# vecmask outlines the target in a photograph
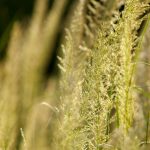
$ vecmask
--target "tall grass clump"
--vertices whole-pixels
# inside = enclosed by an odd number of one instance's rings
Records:
[[[149,138],[150,134],[149,125],[149,67],[149,43],[150,39],[149,34],[149,20],[150,4],[148,0],[143,1],[139,0],[79,0],[74,2],[65,19],[63,18],[69,1],[65,0],[58,0],[54,1],[52,8],[48,10],[46,0],[37,0],[33,16],[28,24],[15,22],[11,34],[10,39],[5,58],[0,63],[0,149],[5,150],[46,150],[50,149],[55,150],[101,150],[105,149],[116,150],[132,150],[149,149]],[[52,60],[53,53],[56,49],[57,38],[60,33],[60,27],[65,28],[61,33],[61,37],[62,45],[57,45],[57,48],[62,50],[58,52],[58,65],[60,72],[59,76],[50,76],[46,74],[49,61]],[[60,22],[64,19],[63,24]]]
[[[62,57],[58,56],[59,61],[60,61],[59,65],[58,65],[61,71],[60,84],[60,105],[59,103],[60,116],[59,120],[60,122],[58,125],[58,137],[54,141],[56,149],[62,149],[67,150],[72,149],[76,149],[77,144],[78,146],[79,139],[76,139],[76,132],[72,130],[76,128],[77,128],[80,114],[79,110],[80,106],[81,92],[81,87],[83,79],[83,72],[85,65],[85,61],[89,52],[87,47],[84,46],[84,42],[82,41],[83,37],[84,27],[84,8],[85,2],[84,0],[80,0],[77,5],[71,21],[69,27],[66,31],[65,43],[62,47],[63,56]]]
[[[99,36],[96,43],[92,53],[91,59],[87,68],[85,78],[83,85],[83,100],[81,117],[83,117],[84,124],[83,125],[83,132],[85,135],[85,147],[92,149],[98,149],[101,147],[105,146],[105,142],[108,140],[112,122],[114,122],[117,127],[121,127],[124,129],[124,133],[127,133],[129,128],[133,125],[134,109],[134,102],[135,100],[133,96],[134,78],[133,72],[134,70],[134,55],[132,54],[132,50],[135,49],[137,43],[135,42],[140,38],[137,35],[137,31],[143,20],[144,16],[140,16],[148,9],[148,5],[137,1],[126,1],[125,5],[125,9],[122,13],[122,15],[119,19],[117,24],[112,30],[110,26],[108,29],[102,28],[99,32]]]

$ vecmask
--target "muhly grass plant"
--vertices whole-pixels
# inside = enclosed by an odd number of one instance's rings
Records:
[[[60,69],[60,73],[59,77],[45,76],[45,72],[48,62],[51,57],[57,35],[61,22],[62,15],[66,8],[67,0],[56,0],[53,5],[50,11],[47,10],[46,0],[38,0],[35,9],[32,19],[28,25],[16,22],[13,27],[5,58],[0,63],[0,149],[3,150],[70,150],[101,150],[105,149],[116,150],[146,150],[150,149],[150,131],[149,127],[150,117],[149,111],[150,107],[150,74],[149,64],[150,56],[150,38],[149,34],[150,28],[149,22],[150,2],[147,0],[84,0],[79,0],[75,2],[67,17],[61,49],[58,55],[58,66]]]

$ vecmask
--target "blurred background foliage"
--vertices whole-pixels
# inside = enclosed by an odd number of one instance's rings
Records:
[[[23,23],[25,27],[27,25],[32,17],[32,15],[36,0],[1,0],[0,3],[0,61],[2,61],[5,57],[6,50],[8,45],[8,42],[10,38],[10,33],[12,29],[14,22],[18,21]],[[74,0],[67,0],[67,3],[64,9],[64,11],[60,20],[61,22],[61,24],[57,32],[57,39],[53,42],[55,42],[54,46],[53,55],[52,59],[49,60],[49,62],[47,70],[47,74],[54,74],[56,75],[58,71],[56,65],[56,58],[58,50],[64,29],[65,23],[69,14],[70,10],[71,10],[75,2]],[[47,11],[49,11],[52,9],[55,0],[48,0],[47,5],[48,6]]]

